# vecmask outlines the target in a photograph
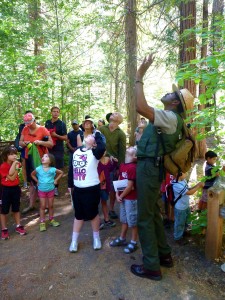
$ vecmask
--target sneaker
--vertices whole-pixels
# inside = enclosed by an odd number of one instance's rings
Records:
[[[8,229],[3,229],[1,232],[1,238],[2,240],[6,240],[10,238],[9,237]]]
[[[118,215],[114,212],[116,211],[111,210],[113,211],[109,211],[109,216],[113,219],[118,219]]]
[[[54,191],[54,196],[59,196],[58,188],[55,188]]]
[[[54,219],[53,218],[50,222],[49,220],[49,224],[54,227],[56,227],[60,226],[60,223]]]
[[[69,250],[71,253],[74,253],[78,251],[78,242],[76,241],[72,241],[70,245]]]
[[[27,232],[26,231],[24,228],[24,226],[19,225],[21,226],[16,227],[15,231],[19,234],[22,235],[26,235]]]
[[[100,250],[102,246],[101,243],[101,241],[99,237],[95,238],[93,240],[93,249],[96,250]]]
[[[99,229],[102,230],[100,229],[105,229],[113,227],[117,226],[116,225],[116,223],[110,220],[108,221],[103,221],[100,225]]]
[[[41,222],[39,225],[39,228],[40,232],[46,231],[46,223],[45,222]]]
[[[22,214],[25,214],[31,211],[35,210],[35,208],[33,207],[29,207],[31,206],[28,207],[24,209],[23,208]]]

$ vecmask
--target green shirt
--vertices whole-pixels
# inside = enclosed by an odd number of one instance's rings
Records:
[[[109,126],[110,125],[104,125],[106,126],[101,126],[99,129],[106,139],[106,148],[107,152],[109,155],[117,158],[119,164],[124,162],[125,161],[126,143],[126,136],[125,134],[119,127],[113,131],[110,131]]]

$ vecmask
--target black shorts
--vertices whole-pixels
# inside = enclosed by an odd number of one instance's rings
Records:
[[[100,184],[91,187],[83,188],[74,187],[73,196],[73,203],[75,211],[75,218],[78,220],[91,220],[95,218],[98,214],[99,213],[98,208],[100,201]]]
[[[12,212],[19,212],[20,206],[20,202],[21,190],[19,186],[14,186],[10,187],[6,186],[2,186],[2,205],[1,214],[8,214],[10,210],[10,205],[11,207]]]
[[[64,166],[64,152],[62,151],[56,151],[49,149],[49,154],[50,152],[53,156],[54,154],[55,160],[55,167],[58,169],[62,169]]]

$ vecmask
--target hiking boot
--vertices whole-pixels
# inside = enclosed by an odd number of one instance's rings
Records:
[[[23,208],[22,214],[25,214],[31,211],[35,210],[35,208],[33,207],[29,207],[31,206],[28,207],[24,209]]]
[[[1,238],[2,240],[6,240],[10,238],[9,237],[8,229],[3,229],[1,232]]]
[[[54,191],[54,196],[59,196],[58,188],[55,188]]]
[[[173,267],[173,260],[170,253],[168,254],[162,255],[159,257],[160,261],[160,265],[164,267],[169,268]]]
[[[45,222],[41,222],[39,225],[39,228],[40,232],[46,231],[46,223]]]
[[[52,221],[49,220],[49,225],[54,226],[52,227],[56,227],[60,226],[60,223],[54,219],[50,220]]]
[[[160,270],[156,271],[150,270],[143,267],[145,266],[141,265],[137,265],[133,264],[130,269],[133,274],[140,277],[145,278],[147,278],[153,280],[158,281],[162,279],[162,275]]]
[[[15,231],[22,236],[22,235],[26,235],[27,232],[26,231],[24,228],[24,226],[19,225],[21,226],[16,227]]]
[[[118,215],[114,212],[116,211],[111,210],[110,212],[109,210],[109,216],[113,219],[118,219]]]
[[[100,229],[105,229],[113,227],[117,226],[116,225],[116,223],[110,220],[108,221],[103,221],[100,225],[99,229],[102,230]]]

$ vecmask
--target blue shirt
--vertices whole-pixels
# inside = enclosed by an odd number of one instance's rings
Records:
[[[180,210],[184,210],[188,208],[189,206],[189,195],[186,194],[188,190],[188,188],[186,180],[182,180],[182,181],[175,182],[177,181],[172,181],[174,194],[174,199],[176,199],[181,193],[182,195],[182,196],[177,202],[175,205],[175,208]]]
[[[42,191],[43,192],[48,192],[54,190],[55,186],[54,183],[54,179],[56,175],[56,168],[52,167],[50,167],[46,172],[42,165],[36,168],[37,175],[36,173],[36,175],[38,179],[38,190]]]

